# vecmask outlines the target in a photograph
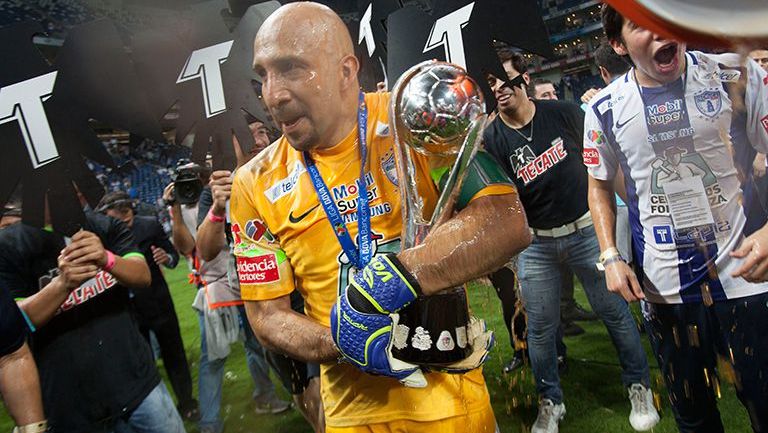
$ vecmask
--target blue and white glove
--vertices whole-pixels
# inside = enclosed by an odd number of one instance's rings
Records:
[[[351,282],[340,295],[331,312],[331,328],[333,338],[344,360],[352,363],[366,373],[395,377],[407,386],[418,387],[426,386],[426,380],[417,366],[397,360],[391,355],[392,339],[392,314],[415,300],[420,290],[415,280],[398,261],[394,254],[376,257],[365,267],[354,275]]]

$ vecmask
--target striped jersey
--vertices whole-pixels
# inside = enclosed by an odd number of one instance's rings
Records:
[[[583,159],[591,176],[600,180],[611,180],[622,169],[626,185],[635,263],[639,265],[639,276],[648,300],[657,303],[684,303],[707,302],[744,297],[768,291],[768,283],[754,284],[730,275],[741,266],[742,261],[728,255],[749,235],[766,223],[766,214],[758,198],[751,172],[755,153],[768,153],[768,78],[763,70],[750,59],[745,66],[740,57],[734,54],[711,55],[699,52],[687,52],[685,73],[679,80],[661,87],[645,88],[638,85],[632,70],[603,89],[589,105],[585,118]]]

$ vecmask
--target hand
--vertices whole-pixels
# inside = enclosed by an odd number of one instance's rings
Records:
[[[755,178],[760,178],[766,175],[766,155],[761,153],[757,153],[754,159],[753,164],[753,173]]]
[[[646,298],[634,272],[626,262],[619,260],[608,264],[605,268],[606,283],[609,291],[620,295],[628,302],[635,302]]]
[[[586,104],[588,104],[601,89],[593,88],[592,88],[588,90],[581,96],[581,101]]]
[[[176,183],[172,182],[170,184],[166,186],[163,192],[162,197],[162,198],[166,204],[171,205],[176,205],[177,203],[174,196],[175,188],[175,184]]]
[[[212,212],[218,216],[224,216],[226,209],[226,202],[230,199],[232,183],[232,172],[225,170],[220,170],[212,173],[209,183],[213,198]]]
[[[162,265],[166,265],[170,263],[170,256],[166,252],[166,251],[161,248],[156,247],[151,245],[151,249],[155,263],[159,266]]]
[[[78,266],[92,264],[102,269],[107,264],[107,255],[99,237],[91,232],[81,230],[74,235],[70,244],[62,250],[60,254],[66,261]]]
[[[768,281],[768,229],[763,227],[742,241],[741,245],[737,249],[730,253],[731,257],[745,259],[741,267],[732,274],[733,277],[742,277],[747,281],[753,283],[758,283]]]
[[[351,363],[366,373],[391,377],[398,379],[406,386],[422,388],[426,386],[426,380],[417,366],[395,359],[391,353],[392,341],[392,331],[396,325],[397,314],[388,315],[378,312],[370,302],[366,302],[364,297],[357,287],[349,284],[344,290],[331,310],[331,329],[332,337],[343,359]]]
[[[99,267],[94,264],[90,263],[79,265],[74,264],[72,261],[68,260],[61,254],[58,258],[58,270],[59,274],[55,279],[69,292],[79,287],[84,282],[96,276],[99,271]]]

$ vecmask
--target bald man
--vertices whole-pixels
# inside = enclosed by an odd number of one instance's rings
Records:
[[[347,318],[353,313],[347,301],[356,288],[349,283],[379,266],[378,276],[397,268],[386,288],[374,281],[367,294],[372,299],[429,296],[499,268],[531,241],[529,231],[514,185],[485,153],[472,163],[478,180],[462,191],[461,210],[447,223],[433,230],[425,245],[400,252],[401,206],[393,162],[393,140],[387,129],[389,93],[360,94],[357,75],[359,66],[347,28],[333,11],[318,4],[301,2],[283,6],[267,19],[255,38],[254,70],[262,77],[264,102],[284,135],[238,171],[233,185],[231,207],[233,223],[243,228],[236,243],[241,290],[252,329],[266,347],[307,362],[321,363],[321,388],[328,432],[339,433],[406,431],[411,432],[492,432],[497,428],[480,367],[462,374],[426,373],[426,388],[405,387],[393,377],[404,380],[404,374],[391,366],[385,351],[390,339],[390,318],[374,311],[359,323],[331,318],[332,309]],[[289,295],[296,288],[304,296],[306,316],[291,311]],[[366,188],[367,206],[358,199],[359,190]],[[381,304],[394,312],[403,305]],[[364,363],[353,354],[365,350]],[[371,233],[359,242],[358,231]],[[429,198],[436,198],[436,188],[432,184]]]

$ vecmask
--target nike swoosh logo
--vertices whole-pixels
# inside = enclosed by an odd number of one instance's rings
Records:
[[[616,125],[616,129],[621,129],[625,126],[637,116],[639,114],[635,114],[635,115],[631,117],[623,123],[622,123],[619,121],[617,121]]]
[[[294,224],[296,224],[303,220],[303,219],[316,209],[319,205],[320,204],[317,204],[304,213],[298,216],[299,217],[294,217],[293,212],[289,212],[289,221]]]

